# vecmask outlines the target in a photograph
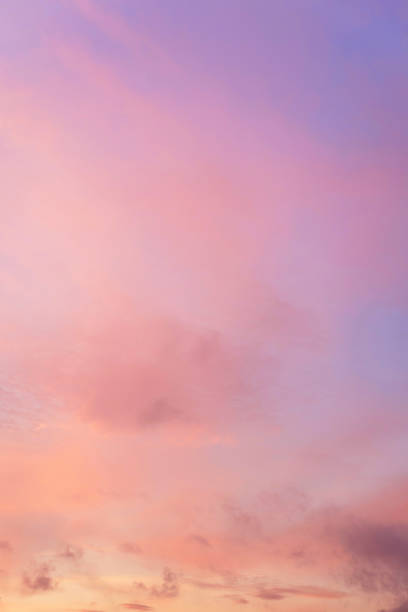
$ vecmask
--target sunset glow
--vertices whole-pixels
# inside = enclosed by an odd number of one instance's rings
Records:
[[[129,610],[164,612],[408,612],[408,181],[408,1],[399,0],[1,0],[0,11],[0,612],[122,612]]]

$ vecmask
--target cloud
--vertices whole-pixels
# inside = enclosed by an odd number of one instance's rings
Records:
[[[71,561],[78,561],[83,557],[84,553],[83,549],[77,546],[75,546],[67,544],[63,550],[57,555],[59,558]]]
[[[144,61],[153,61],[156,68],[159,64],[163,70],[171,70],[174,77],[179,71],[179,65],[172,61],[171,57],[164,54],[163,50],[146,36],[141,35],[137,36],[134,29],[130,27],[125,19],[123,19],[117,11],[106,12],[98,3],[91,0],[74,0],[73,4],[81,15],[109,38],[117,44],[126,48],[131,54],[134,59],[143,54]]]
[[[151,606],[143,604],[137,603],[124,603],[120,604],[121,607],[130,610],[134,610],[145,611],[154,610]]]
[[[339,600],[348,596],[347,592],[338,589],[319,586],[307,585],[270,586],[249,575],[243,575],[239,576],[231,577],[223,583],[195,581],[190,581],[197,587],[201,589],[236,591],[221,596],[230,599],[238,603],[247,603],[247,597],[253,597],[267,601],[278,601],[290,597],[295,597],[330,600]]]
[[[173,598],[178,597],[180,592],[179,585],[179,579],[176,573],[175,573],[166,567],[163,571],[163,576],[162,581],[159,585],[146,586],[146,584],[142,582],[135,583],[135,587],[151,597],[161,599]]]
[[[118,549],[122,552],[128,554],[137,555],[141,554],[142,550],[136,543],[132,542],[124,541],[125,542],[121,542],[118,546]]]
[[[406,601],[401,604],[391,609],[385,610],[384,609],[379,611],[380,612],[408,612],[408,601]]]
[[[161,598],[173,598],[179,596],[179,591],[178,576],[168,568],[165,568],[163,572],[163,579],[161,584],[156,586],[151,587],[150,592],[152,597]]]
[[[371,523],[357,520],[352,522],[350,526],[346,528],[342,535],[344,544],[349,551],[354,555],[358,557],[366,557],[373,560],[378,560],[402,568],[408,568],[408,527],[405,525],[392,525]]]
[[[156,399],[146,409],[141,411],[139,418],[139,422],[142,427],[147,427],[174,422],[179,420],[183,421],[183,416],[181,412],[168,404],[167,400],[163,398]]]
[[[9,541],[5,540],[1,540],[3,541],[0,541],[0,551],[9,552],[13,551],[12,550],[12,547]]]
[[[189,536],[188,535],[188,539],[193,542],[205,547],[211,547],[211,543],[208,540],[208,539],[198,534],[193,534]]]
[[[230,582],[220,583],[222,582],[212,582],[200,580],[190,579],[185,581],[199,588],[206,590],[219,590],[230,589],[232,586]]]
[[[264,600],[280,600],[284,598],[284,595],[274,589],[265,588],[261,588],[256,592],[256,597],[257,597]]]
[[[261,587],[256,593],[256,597],[267,600],[282,599],[287,596],[296,596],[330,600],[331,599],[341,599],[347,596],[347,593],[337,590],[312,586],[298,586],[296,587]]]
[[[398,593],[405,588],[408,575],[408,527],[404,524],[384,524],[360,520],[351,520],[340,532],[339,537],[346,552],[350,557],[347,575],[349,581],[353,584],[357,584],[366,591],[379,592],[389,591],[394,593]]]
[[[24,573],[22,577],[22,584],[23,590],[33,594],[37,592],[43,592],[55,590],[57,587],[57,583],[52,575],[53,567],[45,563],[40,565],[29,573]]]
[[[231,594],[227,594],[223,596],[223,597],[228,599],[239,605],[244,605],[249,604],[249,600],[244,597],[240,595]]]

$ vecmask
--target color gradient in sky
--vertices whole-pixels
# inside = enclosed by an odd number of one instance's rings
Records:
[[[408,2],[399,0],[1,0],[0,13],[0,612],[122,612],[129,610],[164,612],[406,612],[408,608]]]

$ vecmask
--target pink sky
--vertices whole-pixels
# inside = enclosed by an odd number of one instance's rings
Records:
[[[408,115],[408,12],[405,2],[318,0],[160,0],[4,0],[0,7],[0,494],[0,612],[120,612],[128,609],[162,612],[232,612],[236,610],[296,612],[406,612],[408,608],[408,291],[406,267]]]

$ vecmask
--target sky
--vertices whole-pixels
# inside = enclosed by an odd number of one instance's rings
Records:
[[[408,4],[401,0],[2,0],[0,10],[0,612],[237,612],[408,612],[408,284],[407,279],[408,177]]]

